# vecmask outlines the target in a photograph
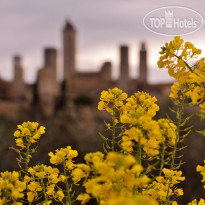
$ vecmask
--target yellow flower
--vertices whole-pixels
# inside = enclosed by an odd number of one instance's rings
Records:
[[[45,192],[49,195],[53,195],[54,193],[55,184],[50,184],[52,185],[47,186],[47,191]]]
[[[45,177],[46,173],[44,172],[40,172],[36,173],[36,175],[39,179],[43,179]]]
[[[86,175],[81,169],[77,168],[73,170],[72,174],[72,178],[74,182],[75,183],[79,182],[83,177],[86,177]]]
[[[19,129],[14,132],[14,137],[16,137],[16,145],[22,148],[23,150],[27,145],[29,143],[35,143],[37,139],[39,139],[41,135],[45,133],[45,127],[41,126],[38,130],[38,123],[34,122],[31,122],[27,121],[29,122],[25,122],[21,125],[16,126],[18,127],[16,128]]]
[[[42,204],[44,205],[49,205],[53,202],[50,200],[48,201],[46,203],[46,201]]]
[[[55,196],[59,199],[58,200],[62,202],[62,201],[64,197],[64,193],[60,190],[58,191],[57,192]]]
[[[53,164],[57,165],[63,163],[63,161],[65,161],[68,169],[71,170],[74,168],[74,165],[72,161],[73,158],[77,157],[78,153],[76,150],[72,150],[70,146],[67,146],[67,148],[61,148],[60,150],[56,150],[55,152],[55,156],[51,151],[48,155],[50,156],[50,162]]]
[[[177,189],[176,188],[175,193],[177,196],[182,196],[183,194],[183,190],[181,189]]]
[[[12,171],[14,172],[10,172],[6,171],[0,173],[0,202],[1,204],[1,199],[3,200],[2,204],[4,204],[5,197],[7,197],[7,199],[10,203],[15,204],[17,204],[18,199],[22,199],[24,197],[24,193],[23,193],[26,188],[26,183],[22,181],[20,181],[18,172]]]
[[[35,182],[34,181],[30,182],[30,184],[28,186],[28,188],[29,190],[34,192],[35,191],[41,191],[42,189],[42,187],[41,187],[39,182]]]
[[[21,135],[20,131],[18,129],[16,132],[15,130],[14,137],[20,137]]]
[[[22,138],[17,138],[16,141],[16,145],[22,148],[22,149],[26,147],[25,146]]]
[[[81,201],[81,204],[86,204],[90,199],[90,195],[85,193],[86,194],[80,194],[77,198],[77,200]]]
[[[28,192],[27,194],[27,198],[29,202],[32,202],[34,200],[35,196],[34,192]]]

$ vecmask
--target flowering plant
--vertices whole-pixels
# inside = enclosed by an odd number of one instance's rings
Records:
[[[171,109],[172,112],[176,114],[176,122],[169,118],[155,119],[156,112],[160,109],[156,103],[157,99],[144,92],[138,92],[129,96],[121,90],[117,88],[110,89],[101,93],[100,101],[98,105],[98,109],[108,112],[112,119],[111,123],[105,123],[109,138],[100,133],[104,141],[103,147],[105,153],[99,152],[85,154],[84,163],[76,163],[74,159],[78,154],[77,150],[73,150],[70,146],[49,153],[51,166],[40,164],[33,167],[29,167],[29,163],[32,155],[36,150],[33,146],[45,131],[44,127],[35,122],[25,122],[21,125],[18,125],[17,130],[14,134],[17,148],[12,148],[18,153],[19,157],[17,160],[19,167],[19,172],[0,172],[0,204],[10,204],[19,205],[24,203],[49,205],[53,203],[74,205],[78,200],[81,204],[85,204],[93,198],[98,205],[158,205],[177,205],[177,197],[183,195],[183,190],[178,186],[185,178],[180,170],[182,162],[178,156],[178,151],[184,148],[180,145],[189,133],[191,128],[182,128],[191,117],[183,118],[183,110],[185,105],[198,105],[200,109],[199,114],[200,118],[205,118],[205,58],[196,61],[192,66],[187,63],[190,59],[195,60],[201,52],[201,51],[188,42],[184,43],[182,39],[177,36],[170,43],[166,43],[160,52],[161,55],[158,64],[159,68],[167,68],[170,75],[176,79],[176,82],[172,85],[170,97],[177,106],[176,110]],[[201,173],[203,177],[202,182],[205,183],[205,166],[197,165],[197,172]],[[188,205],[201,205],[205,204],[205,200],[201,198],[199,202],[195,199]],[[80,186],[81,193],[76,196],[74,192],[75,188]],[[205,131],[197,131],[201,134],[205,135]],[[186,133],[182,135],[182,130]]]

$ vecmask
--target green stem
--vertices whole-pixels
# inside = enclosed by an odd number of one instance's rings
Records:
[[[63,160],[63,165],[64,175],[66,178],[66,190],[67,194],[66,198],[66,202],[70,203],[68,204],[71,205],[72,204],[70,194],[68,180],[67,179],[66,166],[65,160]]]
[[[26,149],[26,157],[25,161],[26,159],[25,163],[26,161],[25,166],[25,174],[28,174],[28,170],[29,158],[29,150],[31,143],[30,144],[30,139],[29,137]],[[27,184],[28,185],[26,182],[26,188],[28,192]],[[31,202],[29,202],[29,205],[31,205]]]
[[[179,108],[179,113],[177,117],[178,121],[177,123],[176,138],[174,147],[172,156],[171,167],[172,171],[175,167],[175,161],[176,155],[177,145],[179,141],[180,135],[180,130],[182,119],[183,110],[184,104],[184,99],[183,97],[181,104]]]
[[[142,156],[141,149],[141,139],[139,134],[138,138],[138,142],[137,153],[137,160],[138,164],[142,165],[141,164],[141,154]]]
[[[116,128],[115,124],[116,116],[115,117],[116,113],[116,110],[114,104],[113,107],[113,115],[112,119],[113,123],[112,136],[112,151],[115,151],[115,138]]]
[[[45,185],[43,181],[43,179],[41,179],[42,186],[43,190],[43,192],[46,202],[48,201],[48,198],[46,194]]]
[[[30,137],[27,144],[26,153],[26,158],[25,171],[27,175],[28,170],[29,156],[29,149],[31,144],[30,141]]]
[[[175,57],[183,61],[190,71],[193,72],[192,68],[189,66],[189,64],[180,57],[176,55],[175,56]]]
[[[160,167],[160,171],[159,176],[161,176],[163,167],[164,167],[164,161],[165,147],[165,143],[163,143],[162,146],[161,159]]]
[[[170,199],[169,194],[170,186],[170,182],[168,188],[167,192],[165,205],[169,205]]]
[[[8,195],[8,189],[6,189],[5,196],[5,205],[7,205]]]

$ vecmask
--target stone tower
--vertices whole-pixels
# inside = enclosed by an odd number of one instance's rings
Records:
[[[14,56],[13,60],[14,66],[14,77],[12,89],[12,95],[15,100],[20,101],[24,100],[25,94],[25,86],[23,78],[23,70],[21,62],[21,57],[19,56]]]
[[[44,61],[45,61],[44,63],[45,67],[48,67],[54,70],[58,69],[57,68],[57,50],[54,48],[46,48],[44,51]]]
[[[13,60],[14,66],[14,81],[17,82],[23,82],[23,69],[21,63],[21,57],[19,56],[14,56]]]
[[[147,69],[148,71],[147,66],[147,53],[144,41],[141,45],[140,54],[140,58],[139,73],[139,82],[143,84],[147,84],[147,73],[148,75]]]
[[[54,114],[57,101],[60,93],[60,89],[59,84],[57,81],[57,74],[56,76],[57,70],[57,50],[54,48],[46,48],[44,51],[44,66],[40,69],[38,73],[37,90],[39,103],[42,114],[46,116],[51,116]]]
[[[112,63],[108,61],[107,61],[105,62],[104,62],[101,68],[101,81],[103,81],[99,84],[101,84],[101,88],[102,90],[106,90],[111,83],[112,79],[111,77]]]
[[[63,30],[63,53],[64,71],[64,79],[65,81],[69,81],[69,78],[73,78],[71,77],[75,74],[76,64],[75,56],[76,50],[76,33],[75,29],[71,23],[67,21]]]
[[[128,46],[121,46],[120,49],[120,75],[118,84],[119,88],[123,90],[125,92],[127,92],[129,88],[129,81],[130,83],[129,78],[129,51]]]

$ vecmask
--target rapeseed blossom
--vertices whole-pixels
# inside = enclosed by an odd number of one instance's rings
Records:
[[[145,175],[140,176],[143,170],[142,166],[136,163],[136,159],[131,155],[124,155],[119,153],[113,152],[109,152],[105,159],[100,152],[85,155],[86,164],[79,164],[72,174],[73,179],[76,184],[83,178],[83,185],[85,188],[86,192],[79,195],[77,199],[81,201],[82,204],[85,204],[89,199],[93,197],[99,200],[101,204],[106,204],[107,200],[113,197],[120,195],[128,196],[132,196],[134,191],[140,188],[146,188],[150,179]]]
[[[97,203],[101,205],[166,205],[177,205],[176,198],[183,195],[183,190],[177,185],[185,179],[179,169],[181,162],[177,164],[176,160],[177,156],[176,152],[182,148],[177,145],[184,139],[180,132],[187,119],[183,121],[183,106],[179,106],[176,112],[177,123],[165,118],[156,120],[155,117],[159,107],[156,103],[156,97],[151,97],[147,92],[137,92],[129,96],[117,87],[106,91],[102,91],[99,104],[97,109],[106,111],[112,116],[112,123],[105,123],[108,131],[112,132],[112,138],[101,136],[105,141],[105,146],[112,151],[110,152],[105,149],[105,154],[101,152],[89,153],[84,156],[85,163],[75,163],[73,159],[79,155],[77,151],[68,146],[49,153],[50,162],[54,167],[41,164],[33,167],[28,166],[31,156],[35,149],[30,149],[30,146],[38,140],[45,131],[44,127],[35,122],[26,122],[18,126],[14,134],[18,149],[14,149],[19,155],[18,164],[19,162],[20,172],[4,172],[0,173],[0,204],[7,204],[20,205],[24,203],[26,199],[29,204],[35,204],[40,203],[44,205],[48,205],[54,203],[72,205],[77,200],[84,204],[95,198]],[[175,78],[176,82],[172,85],[170,96],[177,105],[184,105],[187,101],[192,105],[199,105],[201,113],[205,114],[205,58],[198,60],[192,65],[187,64],[189,60],[196,60],[202,51],[194,47],[192,43],[184,41],[177,35],[172,42],[165,44],[160,53],[160,58],[158,62],[159,69],[164,67],[168,69],[169,75]],[[198,165],[196,170],[202,174],[202,181],[205,189],[205,166]],[[73,187],[83,185],[83,191],[73,200],[74,195]],[[205,205],[205,199],[200,199],[198,203],[196,199],[191,202],[187,205]],[[57,166],[61,166],[58,170]],[[59,170],[63,170],[62,174]]]
[[[107,91],[102,91],[100,99],[100,102],[98,104],[98,109],[101,110],[106,110],[108,113],[113,114],[113,109],[121,110],[120,109],[122,105],[123,107],[123,101],[127,98],[127,94],[122,92],[123,91],[118,88],[112,88],[114,89],[110,89]]]
[[[156,177],[156,181],[155,179],[151,184],[150,183],[148,189],[144,190],[142,193],[146,195],[148,195],[152,197],[156,200],[162,202],[162,203],[167,201],[166,200],[172,196],[179,196],[183,195],[183,191],[181,188],[177,188],[176,185],[182,181],[186,180],[185,179],[185,177],[182,177],[182,172],[180,171],[168,170],[170,169],[163,168],[162,173],[163,171],[164,176],[160,176]]]
[[[130,153],[134,152],[134,148],[136,144],[140,144],[140,145],[148,157],[152,157],[158,155],[162,143],[167,139],[170,146],[174,146],[176,137],[175,133],[176,127],[173,123],[169,122],[169,120],[162,119],[158,121],[154,120],[153,119],[160,107],[155,103],[158,100],[154,97],[151,97],[148,93],[142,92],[138,92],[125,100],[127,101],[122,101],[120,107],[118,115],[119,116],[119,120],[122,124],[129,125],[129,128],[125,127],[122,137],[121,146],[124,151]],[[106,100],[109,101],[110,99],[113,101],[117,100],[118,96],[112,94],[113,90],[110,90],[101,92],[101,102]],[[118,94],[122,95],[122,91],[118,89]]]
[[[128,197],[121,195],[123,196],[119,196],[112,198],[111,198],[107,201],[106,205],[158,205],[157,201],[156,201],[153,199],[147,196],[143,195],[139,195],[141,194],[137,195],[133,197]]]
[[[19,175],[19,173],[15,171],[11,172],[5,171],[7,172],[1,172],[0,175],[0,204],[15,204],[20,205],[24,204],[20,201],[23,199],[24,195],[24,191],[26,188],[26,183],[20,180]]]
[[[74,166],[73,161],[72,159],[78,156],[78,152],[76,150],[72,150],[70,146],[67,146],[67,148],[61,148],[60,150],[56,150],[54,155],[51,151],[48,155],[50,156],[50,162],[53,164],[57,165],[63,163],[64,160],[66,164],[68,170],[72,170],[75,165]]]
[[[171,43],[166,43],[164,47],[162,47],[162,51],[160,52],[161,56],[158,62],[159,69],[164,67],[168,69],[169,74],[177,80],[171,87],[172,93],[171,91],[170,97],[174,99],[178,105],[182,99],[187,98],[191,100],[190,104],[194,105],[198,104],[201,108],[201,112],[205,114],[205,91],[204,87],[205,81],[205,58],[198,60],[192,67],[188,63],[188,59],[190,62],[190,59],[194,60],[201,54],[201,50],[194,47],[193,43],[187,42],[184,43],[182,39],[177,35]]]
[[[18,125],[17,128],[18,128],[14,133],[14,137],[16,137],[16,144],[21,150],[25,148],[27,143],[35,143],[39,139],[41,135],[45,133],[45,127],[41,126],[38,129],[39,124],[36,122],[31,122],[27,121],[29,122],[25,122],[21,125]]]
[[[29,202],[37,201],[38,200],[40,196],[42,191],[43,191],[45,200],[45,204],[47,203],[48,205],[48,199],[52,201],[53,198],[56,201],[62,201],[64,197],[64,193],[63,192],[57,185],[57,183],[65,180],[65,177],[60,175],[58,170],[57,168],[53,168],[50,166],[48,166],[41,164],[28,169],[29,174],[24,177],[24,180],[27,184],[28,189],[27,198]]]
[[[205,205],[205,200],[204,199],[200,199],[198,203],[196,199],[195,199],[191,202],[187,204],[190,205]]]

